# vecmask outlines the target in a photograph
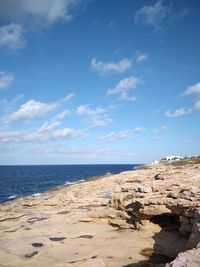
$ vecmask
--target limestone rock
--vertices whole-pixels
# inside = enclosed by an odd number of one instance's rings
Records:
[[[177,258],[172,262],[168,264],[166,264],[166,267],[199,267],[200,265],[200,249],[193,249],[179,254]]]
[[[138,186],[133,188],[134,191],[140,193],[151,193],[152,192],[152,188],[150,186],[140,185]]]
[[[154,177],[155,180],[164,180],[164,177],[160,174],[156,174]]]
[[[164,261],[156,262],[156,266],[164,266],[166,262],[178,256],[172,263],[168,263],[166,267],[195,267],[200,266],[199,258],[200,252],[200,188],[199,184],[200,178],[199,163],[178,166],[174,164],[160,164],[143,167],[137,170],[124,172],[101,179],[87,181],[82,183],[60,187],[41,194],[38,198],[31,196],[22,198],[0,205],[0,245],[1,249],[0,260],[2,266],[14,266],[19,267],[34,266],[41,267],[46,266],[73,267],[77,266],[84,267],[105,267],[138,266],[144,262],[144,266],[154,266],[154,262],[150,262],[154,256]]]
[[[55,266],[57,267],[106,267],[105,263],[104,263],[103,259],[85,259],[87,260],[80,261],[76,263],[77,262],[73,263],[68,263]]]

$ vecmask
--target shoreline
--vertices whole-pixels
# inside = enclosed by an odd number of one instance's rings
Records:
[[[138,266],[151,264],[164,266],[182,252],[197,246],[200,241],[200,231],[197,227],[200,219],[200,207],[199,174],[200,164],[189,166],[178,166],[157,164],[135,170],[112,175],[93,177],[89,180],[71,185],[66,185],[47,191],[36,197],[30,196],[20,198],[0,205],[0,261],[4,266],[21,267],[32,266],[43,267],[91,267],[95,266],[106,267]],[[166,226],[161,226],[164,219]]]
[[[80,179],[76,181],[72,182],[66,182],[63,184],[57,186],[53,188],[46,190],[42,192],[36,192],[32,194],[28,195],[24,195],[20,196],[14,195],[9,196],[8,198],[1,202],[0,201],[0,205],[1,205],[8,202],[17,200],[18,199],[30,197],[36,197],[41,195],[47,192],[56,191],[62,188],[62,187],[69,186],[76,184],[82,183],[90,181],[100,180],[107,177],[118,174],[122,173],[121,172],[117,173],[113,174],[115,173],[106,172],[108,173],[101,175],[90,176],[85,179]],[[143,166],[142,164],[132,164],[132,165],[136,165]],[[31,166],[40,166],[38,165],[30,165]],[[131,164],[123,164],[125,165],[129,165]],[[136,170],[135,167],[132,169],[135,170]],[[104,164],[98,164],[101,165],[106,165]],[[47,165],[43,165],[41,166],[45,166]],[[28,165],[26,165],[26,166],[30,166]],[[111,164],[106,164],[109,165]],[[95,163],[94,165],[96,165]],[[116,165],[118,165],[117,163]],[[13,164],[12,166],[14,166]],[[16,166],[18,166],[17,164]],[[22,166],[21,164],[20,166]],[[132,171],[131,169],[130,171]]]
[[[92,176],[85,179],[83,179],[73,182],[67,182],[62,185],[59,185],[53,188],[40,193],[35,193],[30,195],[26,195],[17,197],[16,195],[12,195],[7,199],[2,202],[0,202],[0,207],[3,204],[10,203],[8,202],[14,201],[20,199],[28,198],[33,197],[37,197],[41,196],[46,193],[51,192],[53,192],[61,190],[62,188],[69,187],[73,185],[84,183],[88,183],[87,182],[100,180],[113,175],[117,175],[112,173],[107,173],[104,175],[96,176]]]

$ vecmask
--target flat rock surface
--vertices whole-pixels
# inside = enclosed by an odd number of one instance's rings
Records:
[[[199,239],[199,231],[200,225],[199,220],[200,194],[200,164],[193,164],[182,166],[158,164],[146,167],[142,169],[125,172],[100,179],[67,186],[63,186],[47,192],[37,197],[31,196],[18,199],[0,205],[0,266],[18,266],[22,267],[27,266],[47,267],[55,266],[59,267],[76,266],[108,267],[135,266],[160,266],[174,259],[178,253],[197,246]],[[182,223],[178,226],[172,223],[167,225],[168,229],[160,223],[160,217],[156,217],[164,214],[175,214]],[[155,257],[155,250],[161,258]],[[152,261],[155,265],[149,265]],[[158,222],[153,221],[158,218]]]

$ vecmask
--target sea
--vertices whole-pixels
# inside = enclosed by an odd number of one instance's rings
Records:
[[[104,175],[108,173],[115,174],[125,171],[129,170],[133,170],[142,164],[99,164],[97,165],[44,165],[8,166],[0,166],[0,203],[7,201],[11,201],[19,197],[31,195],[37,196],[46,191],[65,184],[67,185],[79,182],[84,181],[91,177]]]

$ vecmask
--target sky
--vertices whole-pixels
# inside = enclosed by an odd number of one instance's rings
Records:
[[[155,1],[143,0],[0,0],[0,165],[24,164],[126,164],[147,163],[168,155],[189,156],[200,155],[200,2],[196,0],[161,0]]]

